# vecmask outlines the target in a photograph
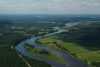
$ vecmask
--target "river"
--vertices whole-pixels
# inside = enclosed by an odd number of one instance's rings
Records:
[[[26,56],[32,59],[36,59],[37,60],[46,62],[52,66],[53,67],[90,67],[88,65],[80,60],[75,58],[71,55],[68,53],[66,53],[60,50],[52,48],[49,48],[45,46],[40,45],[35,42],[37,39],[45,37],[59,33],[64,32],[68,32],[68,30],[61,29],[60,28],[57,32],[49,33],[45,35],[36,37],[33,37],[24,41],[23,41],[20,43],[15,47],[16,51],[18,51],[21,55]],[[54,52],[61,57],[65,59],[64,60],[66,61],[66,63],[62,63],[52,60],[49,59],[45,57],[39,57],[34,55],[34,56],[29,53],[24,47],[25,43],[29,43],[27,44],[37,47],[41,49],[44,49],[50,52]]]

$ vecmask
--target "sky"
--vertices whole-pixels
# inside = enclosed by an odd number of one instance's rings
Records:
[[[0,0],[0,14],[100,14],[100,0]]]

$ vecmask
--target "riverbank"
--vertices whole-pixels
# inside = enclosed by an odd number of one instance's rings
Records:
[[[64,67],[68,66],[75,67],[88,67],[88,65],[81,61],[77,59],[76,59],[69,54],[70,53],[65,53],[64,51],[53,48],[49,48],[41,45],[37,43],[36,42],[37,39],[39,39],[47,37],[58,33],[65,32],[66,31],[67,33],[68,29],[67,31],[62,29],[59,29],[59,31],[53,33],[49,33],[45,35],[36,37],[33,37],[27,40],[22,42],[16,46],[16,50],[21,53],[21,54],[30,58],[42,61],[46,62],[52,66],[57,67]],[[29,51],[27,51],[24,47],[25,43],[26,43],[33,46],[43,49],[44,49],[50,52],[55,52],[67,62],[66,64],[59,63],[55,61],[51,60],[49,60],[40,56],[40,57],[35,56],[30,54]],[[77,63],[76,64],[76,62],[77,62]]]
[[[35,67],[33,66],[38,67],[50,67],[52,66],[48,64],[42,61],[41,61],[34,59],[33,58],[22,54],[23,52],[24,54],[25,50],[24,52],[22,51],[22,53],[19,51],[18,51],[17,47],[19,47],[20,44],[22,46],[23,46],[23,47],[19,48],[21,51],[22,49],[23,51],[24,46],[23,45],[24,45],[24,40],[21,44],[20,42],[19,45],[18,45],[14,47],[14,50],[12,50],[16,52],[16,53],[23,61],[28,67]],[[12,47],[11,46],[11,48],[12,48]]]

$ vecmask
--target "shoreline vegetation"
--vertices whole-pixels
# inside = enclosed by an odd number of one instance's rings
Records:
[[[63,58],[62,58],[58,55],[53,52],[49,52],[43,49],[38,48],[34,46],[28,45],[30,44],[25,44],[24,47],[27,51],[30,51],[28,52],[34,56],[39,57],[43,57],[45,59],[49,60],[53,60],[60,63],[64,64],[65,62]]]

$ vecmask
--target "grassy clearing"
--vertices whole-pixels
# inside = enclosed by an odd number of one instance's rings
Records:
[[[52,52],[52,53],[47,51],[43,49],[42,49],[32,46],[26,44],[24,47],[26,48],[24,49],[27,49],[30,53],[31,54],[34,56],[43,57],[47,58],[45,59],[50,59],[58,62],[65,63],[64,59]]]

